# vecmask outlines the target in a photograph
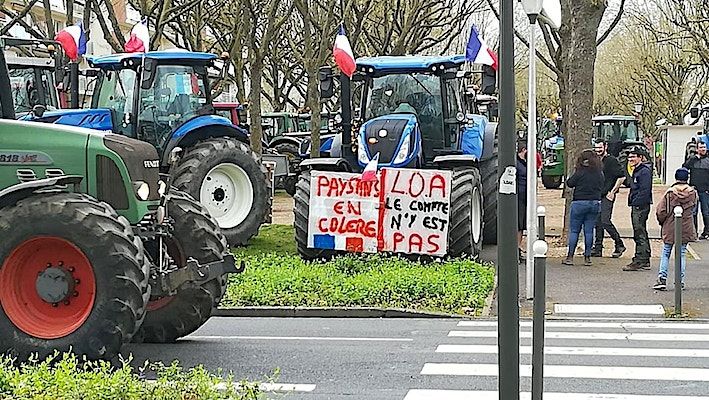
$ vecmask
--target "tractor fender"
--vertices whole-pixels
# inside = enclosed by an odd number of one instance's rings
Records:
[[[433,161],[437,166],[443,169],[451,169],[455,167],[471,167],[477,167],[479,159],[475,155],[469,154],[452,154],[450,155],[436,156]]]
[[[496,138],[497,134],[498,122],[489,122],[486,127],[483,138],[483,151],[481,157],[480,156],[481,161],[485,161],[495,155],[496,148],[495,143]]]
[[[0,208],[14,204],[18,201],[31,195],[39,189],[58,188],[65,185],[79,185],[84,177],[76,175],[67,175],[58,177],[48,178],[19,183],[0,190]]]
[[[300,147],[302,140],[301,138],[282,136],[278,136],[274,138],[268,143],[268,148],[273,148],[279,144],[288,143],[295,145],[296,147]]]
[[[352,169],[349,163],[343,158],[312,158],[301,161],[300,165],[301,169],[317,170],[322,171],[349,172],[352,172]]]
[[[161,165],[166,166],[169,164],[169,153],[176,147],[188,148],[200,141],[208,138],[217,137],[227,137],[234,138],[250,146],[248,133],[244,128],[234,125],[227,119],[219,116],[210,115],[208,116],[200,116],[190,120],[175,130],[168,141],[163,151]]]
[[[64,110],[47,111],[40,117],[36,117],[33,113],[29,113],[19,118],[20,120],[49,123],[79,127],[104,131],[113,131],[113,124],[111,110],[107,109],[62,109]]]

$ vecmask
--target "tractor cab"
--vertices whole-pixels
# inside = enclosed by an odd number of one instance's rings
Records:
[[[478,111],[470,96],[464,96],[466,80],[471,74],[461,69],[466,59],[461,55],[443,57],[409,56],[363,58],[357,59],[357,73],[354,78],[356,84],[354,100],[356,111],[355,120],[358,164],[361,168],[379,153],[379,166],[394,167],[420,167],[433,165],[436,157],[452,155],[470,155],[477,159],[483,157],[483,139],[488,120],[484,115],[474,114]]]
[[[620,116],[614,115],[612,116],[598,116],[593,118],[594,139],[604,139],[608,144],[608,152],[614,156],[619,157],[623,150],[629,147],[643,144],[637,118],[630,116]]]

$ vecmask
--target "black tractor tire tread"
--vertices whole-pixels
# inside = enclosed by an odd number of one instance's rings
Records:
[[[215,166],[224,161],[233,160],[245,170],[252,182],[254,198],[251,211],[244,221],[235,227],[222,230],[230,244],[236,246],[245,246],[251,238],[257,235],[260,227],[266,220],[272,207],[272,191],[271,182],[267,179],[266,168],[261,163],[260,157],[250,149],[248,145],[236,139],[224,137],[225,138],[212,138],[201,141],[187,149],[174,173],[174,185],[181,190],[186,192],[196,199],[199,199],[202,178]],[[249,158],[256,165],[247,166]]]
[[[484,213],[483,240],[483,244],[497,244],[498,192],[498,184],[499,180],[498,169],[498,139],[496,135],[494,142],[494,147],[492,156],[480,162],[480,172],[482,180],[483,204]]]
[[[179,290],[169,304],[159,309],[148,312],[135,341],[153,343],[170,343],[193,332],[201,326],[210,318],[213,308],[217,306],[225,293],[227,284],[227,276],[222,276],[199,285],[187,285]],[[185,254],[201,263],[207,263],[221,260],[228,247],[226,239],[218,227],[216,222],[209,214],[205,207],[185,192],[172,188],[168,196],[168,215],[174,219],[174,234]]]
[[[11,250],[26,239],[40,235],[61,237],[73,243],[80,248],[92,264],[97,286],[94,307],[85,323],[75,331],[62,338],[48,340],[31,337],[14,326],[3,311],[0,312],[0,351],[8,352],[24,360],[32,353],[37,353],[41,359],[55,352],[72,350],[75,354],[92,359],[111,359],[118,354],[123,343],[128,342],[139,327],[145,313],[146,301],[149,296],[148,267],[141,243],[134,234],[126,219],[118,216],[110,206],[84,194],[72,193],[49,193],[34,195],[18,201],[16,205],[0,210],[0,233],[4,239],[0,243],[0,259],[5,259]]]
[[[480,173],[477,168],[471,167],[461,167],[452,169],[452,186],[450,198],[450,210],[448,240],[448,254],[452,257],[477,257],[481,251],[482,241],[475,243],[473,239],[471,217],[471,206],[472,208],[471,195],[475,186],[482,194],[482,187]]]
[[[310,191],[310,183],[311,175],[310,171],[303,171],[299,176],[294,197],[294,226],[296,246],[299,253],[303,259],[308,260],[330,259],[338,253],[336,251],[310,248],[308,246],[308,227],[309,213]]]
[[[546,175],[542,175],[541,178],[543,186],[547,189],[556,189],[560,188],[561,185],[563,180],[562,177],[558,176]]]

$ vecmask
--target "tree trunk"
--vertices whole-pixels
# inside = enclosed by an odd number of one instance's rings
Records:
[[[264,66],[262,60],[256,58],[251,61],[251,84],[249,96],[249,110],[251,118],[250,131],[250,135],[251,147],[253,151],[260,155],[262,154],[262,129],[261,106],[262,79]]]
[[[67,22],[67,26],[75,24],[74,23],[74,0],[66,0],[66,10]]]
[[[311,112],[311,158],[316,158],[320,157],[320,151],[319,151],[321,143],[320,138],[321,111],[319,91],[318,69],[317,66],[314,68],[310,67],[308,71],[307,94],[306,104]]]
[[[562,25],[559,31],[563,63],[560,67],[561,73],[559,78],[560,100],[563,118],[562,131],[565,136],[565,159],[566,177],[571,176],[575,169],[575,161],[583,149],[591,148],[593,107],[594,75],[594,67],[597,54],[596,40],[601,19],[605,10],[605,2],[596,0],[562,0]],[[569,226],[570,205],[572,198],[572,191],[565,187],[566,208],[562,240],[566,238]]]
[[[51,5],[50,0],[43,0],[44,14],[46,24],[47,28],[47,38],[53,39],[56,35],[53,18],[52,16]]]

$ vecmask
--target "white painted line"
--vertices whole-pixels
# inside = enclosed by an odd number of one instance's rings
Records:
[[[263,392],[311,392],[315,390],[316,386],[315,384],[303,384],[281,383],[259,383],[259,389]],[[228,387],[226,383],[222,382],[223,383],[218,383],[213,386],[217,391],[225,391]],[[234,382],[232,387],[241,388],[241,384],[238,382]],[[151,384],[155,384],[157,380],[146,380],[147,383]]]
[[[675,396],[653,395],[605,394],[574,393],[544,392],[544,400],[709,400],[709,397],[699,396]],[[499,398],[498,392],[494,391],[440,390],[433,390],[411,389],[403,400],[498,400]],[[520,392],[520,400],[531,400],[531,396],[530,392]]]
[[[554,331],[545,333],[545,339],[567,339],[590,340],[620,340],[643,341],[699,341],[697,342],[709,341],[709,334],[678,334],[668,333],[664,334],[648,333],[626,333],[620,332],[616,333],[600,332],[558,332]],[[497,338],[497,331],[450,331],[448,335],[450,337],[491,338]],[[532,338],[532,331],[523,331],[519,334],[521,338]]]
[[[544,365],[544,378],[575,378],[598,379],[641,380],[686,381],[709,381],[709,374],[706,369],[700,368],[638,367],[596,366],[556,365]],[[498,376],[498,364],[433,363],[426,363],[421,371],[422,375],[484,376]],[[531,377],[532,365],[520,365],[520,377]]]
[[[621,356],[644,357],[671,357],[694,358],[709,358],[709,349],[687,349],[665,348],[617,348],[613,347],[609,348],[597,347],[562,347],[546,346],[544,350],[546,355],[579,355],[602,356]],[[497,354],[498,350],[498,345],[439,345],[436,350],[437,353],[491,354]],[[532,354],[532,346],[520,346],[520,354]]]
[[[691,323],[675,322],[659,323],[655,322],[651,323],[615,322],[599,322],[577,321],[550,321],[548,320],[544,322],[545,328],[600,328],[631,329],[666,329],[689,330],[709,330],[709,323]],[[458,322],[457,327],[497,327],[497,321],[480,321],[466,320]],[[533,326],[532,321],[524,320],[520,322],[520,327],[529,328]]]
[[[349,341],[380,342],[410,342],[414,340],[411,338],[395,338],[353,337],[299,337],[277,336],[233,336],[229,335],[223,336],[218,336],[194,335],[185,337],[185,339],[196,340],[282,340],[305,341]]]
[[[665,311],[661,304],[635,305],[607,304],[555,304],[554,309],[554,314],[632,314],[655,315],[664,315]]]

